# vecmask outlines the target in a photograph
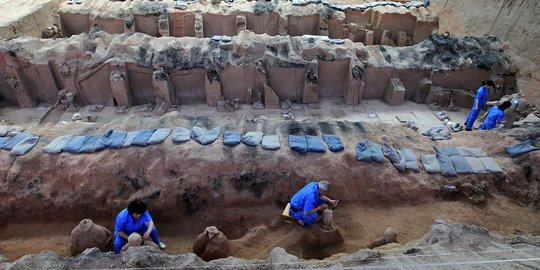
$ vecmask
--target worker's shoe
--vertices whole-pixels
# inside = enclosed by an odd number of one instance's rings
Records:
[[[472,131],[472,129],[471,128],[467,128],[464,130],[468,131]]]
[[[166,247],[166,245],[162,242],[161,241],[158,245],[161,250],[165,249]]]

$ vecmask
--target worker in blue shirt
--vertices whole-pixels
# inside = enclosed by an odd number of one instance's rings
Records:
[[[115,236],[114,247],[115,253],[120,253],[121,249],[128,241],[129,234],[136,233],[141,235],[144,240],[146,240],[150,237],[154,243],[156,243],[163,250],[166,246],[159,239],[157,230],[144,202],[138,199],[136,199],[129,204],[127,208],[122,210],[116,217],[115,230],[114,234]]]
[[[298,221],[299,225],[310,225],[314,223],[318,216],[318,212],[321,212],[329,208],[328,203],[333,208],[337,206],[339,200],[333,200],[327,197],[326,194],[330,185],[328,181],[320,181],[318,182],[311,182],[298,191],[292,198],[290,204],[289,214]]]
[[[480,130],[490,130],[496,127],[497,123],[501,123],[504,117],[505,116],[504,111],[511,106],[511,102],[507,101],[506,101],[501,104],[501,105],[492,107],[480,118],[485,120],[481,126],[480,125]]]
[[[486,80],[488,81],[483,81],[481,86],[477,91],[476,95],[472,109],[467,118],[465,122],[466,127],[465,130],[470,131],[471,131],[474,123],[483,107],[484,107],[487,101],[489,90],[493,88],[494,84],[492,80]]]

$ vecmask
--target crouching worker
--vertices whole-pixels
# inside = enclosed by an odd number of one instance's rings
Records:
[[[511,102],[509,101],[505,101],[500,105],[491,107],[482,118],[483,120],[485,117],[485,120],[479,129],[482,130],[489,130],[494,129],[497,125],[497,123],[501,123],[504,117],[505,116],[504,111],[511,106]]]
[[[337,206],[339,200],[333,200],[327,197],[326,194],[330,184],[326,181],[320,181],[318,182],[312,182],[306,185],[293,196],[291,200],[289,212],[291,216],[297,220],[300,225],[310,225],[314,223],[318,217],[320,212],[326,210],[330,207],[333,208]]]
[[[114,247],[115,253],[120,253],[123,247],[128,241],[130,235],[134,233],[141,235],[143,240],[146,240],[150,237],[154,243],[162,249],[166,247],[159,239],[157,230],[147,209],[146,205],[143,201],[136,199],[129,204],[127,208],[121,211],[116,217],[115,230],[114,234],[115,236]]]

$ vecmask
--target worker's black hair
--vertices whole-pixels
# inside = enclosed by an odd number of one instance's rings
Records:
[[[510,101],[506,101],[504,102],[500,105],[497,107],[500,109],[504,111],[504,110],[508,108],[512,105]]]
[[[482,86],[494,86],[494,82],[491,80],[486,80],[482,82]]]
[[[135,199],[135,200],[131,202],[128,206],[128,213],[131,214],[143,214],[147,209],[147,207],[145,203],[139,199]]]

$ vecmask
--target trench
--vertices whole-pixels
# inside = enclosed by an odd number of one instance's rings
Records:
[[[493,234],[507,235],[517,231],[529,234],[538,233],[540,228],[535,224],[536,214],[529,209],[521,207],[504,197],[498,195],[494,200],[483,206],[472,206],[468,203],[457,200],[453,201],[445,201],[441,200],[421,205],[407,205],[392,207],[377,207],[345,202],[334,211],[334,223],[344,237],[344,242],[323,246],[305,239],[310,230],[291,223],[271,221],[280,217],[281,208],[267,206],[227,210],[252,216],[251,220],[231,222],[221,229],[231,241],[231,256],[249,259],[266,259],[273,247],[283,247],[289,253],[304,259],[320,259],[329,258],[338,259],[340,255],[346,253],[351,254],[363,248],[382,236],[386,227],[390,226],[397,229],[399,233],[398,242],[402,245],[421,238],[427,231],[433,221],[438,219],[467,224],[475,224],[485,227]],[[70,232],[77,225],[77,221],[52,222],[8,223],[0,228],[0,252],[9,259],[14,261],[27,254],[35,254],[48,250],[63,256],[69,256]],[[161,240],[167,244],[166,254],[179,254],[191,252],[195,238],[207,226],[223,224],[221,220],[209,221],[201,217],[205,213],[197,213],[193,216],[177,220],[155,220],[159,231]],[[107,220],[96,220],[94,221],[112,230],[114,216]]]
[[[429,35],[438,29],[467,33],[466,27],[437,21],[424,7],[409,11],[376,8],[364,10],[334,10],[321,5],[300,8],[288,3],[252,1],[245,5],[223,10],[191,5],[182,13],[157,1],[133,13],[114,13],[132,9],[129,1],[98,5],[88,1],[78,6],[52,0],[37,10],[31,30],[18,25],[0,28],[1,38],[12,38],[14,34],[41,37],[41,30],[56,23],[60,28],[57,39],[74,51],[65,54],[44,53],[38,61],[8,48],[0,52],[0,78],[5,78],[8,57],[31,65],[18,67],[16,73],[34,103],[53,105],[59,90],[70,89],[78,93],[82,105],[124,105],[130,107],[154,103],[160,93],[156,90],[155,70],[160,67],[167,75],[173,105],[217,106],[219,97],[250,106],[256,96],[251,93],[270,89],[276,98],[272,113],[279,114],[279,101],[293,101],[295,107],[305,106],[315,119],[328,112],[336,119],[343,117],[344,103],[358,105],[363,99],[391,101],[387,96],[390,78],[400,77],[405,89],[400,102],[415,99],[427,86],[440,104],[454,103],[463,108],[469,108],[474,97],[469,93],[484,79],[494,79],[503,86],[491,99],[517,91],[515,70],[503,69],[508,62],[490,63],[505,55],[491,54],[479,60],[493,65],[471,68],[463,65],[456,51],[468,42],[484,45],[484,40],[474,38],[456,39]],[[188,146],[186,152],[208,157],[215,169],[202,165],[208,161],[182,152],[178,158],[163,155],[163,147],[148,153],[138,151],[100,154],[97,159],[66,156],[48,158],[36,157],[14,161],[3,151],[1,198],[9,198],[9,204],[0,218],[0,254],[13,261],[25,255],[50,250],[69,257],[70,232],[82,218],[90,218],[112,231],[114,217],[129,199],[141,197],[148,201],[162,240],[167,244],[166,254],[191,253],[194,240],[207,226],[216,226],[230,239],[231,256],[249,259],[266,259],[273,247],[283,247],[289,253],[304,259],[335,259],[367,247],[382,236],[387,226],[399,230],[398,242],[401,246],[421,239],[433,221],[439,219],[483,226],[493,233],[507,235],[516,232],[539,234],[537,213],[523,203],[522,190],[507,192],[498,189],[497,176],[482,177],[492,185],[488,199],[477,206],[464,197],[446,198],[435,192],[440,184],[453,182],[438,176],[418,175],[396,176],[395,172],[356,165],[353,155],[349,153],[330,158],[312,157],[296,164],[282,152],[276,155],[264,154],[252,148],[208,150]],[[287,200],[306,181],[320,176],[340,178],[332,196],[341,200],[334,214],[334,222],[341,236],[331,235],[323,241],[315,235],[319,227],[304,228],[285,220],[280,214]],[[330,132],[380,139],[386,129],[374,130],[358,122],[346,124],[311,123],[307,126],[243,123],[234,117],[243,132],[256,130],[317,135]],[[420,43],[434,40],[441,55],[437,61],[445,70],[420,67],[435,56],[430,51],[419,62],[403,64],[418,51],[400,49],[427,50]],[[500,39],[517,40],[511,44],[521,51],[533,50],[507,26],[498,28],[493,22],[473,34],[495,32]],[[5,80],[0,80],[0,94],[3,104],[29,107]],[[326,36],[347,42],[347,46],[328,49],[310,48],[319,41],[302,35]],[[86,66],[84,58],[118,49],[127,55],[125,62],[113,63],[107,59],[94,59]],[[213,43],[207,38],[224,35],[255,40],[252,45]],[[191,119],[211,128],[215,123],[196,111]],[[54,109],[43,121],[59,122],[62,112]],[[91,38],[103,29],[107,47]],[[390,141],[406,145],[409,139],[390,134]],[[56,168],[65,164],[76,168],[64,175]],[[148,125],[142,120],[137,123],[122,123],[124,128]],[[103,161],[111,163],[91,172],[87,169]],[[112,74],[120,74],[120,86],[113,86]],[[35,172],[16,171],[25,166],[41,168]],[[337,105],[329,110],[316,107],[325,102]],[[246,166],[244,160],[270,163]],[[72,44],[87,36],[81,49]],[[531,6],[519,4],[517,10],[532,10]],[[433,145],[426,143],[416,149],[426,151]],[[466,5],[461,2],[450,7],[456,11]],[[130,42],[137,45],[136,49],[121,46]],[[332,159],[330,169],[319,166]],[[454,13],[448,13],[442,19],[453,20]],[[443,10],[441,0],[433,9]],[[34,43],[48,45],[48,38]],[[28,43],[31,49],[41,46]],[[426,77],[431,81],[420,86]],[[75,60],[62,62],[72,56]],[[63,196],[65,190],[74,192]]]

